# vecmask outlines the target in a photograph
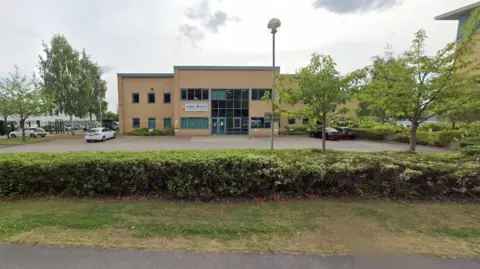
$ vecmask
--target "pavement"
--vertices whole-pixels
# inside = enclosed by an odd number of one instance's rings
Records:
[[[59,152],[82,151],[139,151],[162,150],[187,149],[197,149],[201,150],[235,148],[243,148],[270,149],[270,137],[264,137],[228,136],[178,137],[141,137],[121,136],[117,138],[103,142],[85,143],[82,135],[78,135],[73,138],[62,138],[35,144],[20,145],[5,147],[0,147],[0,153],[17,152]],[[357,140],[342,140],[338,141],[326,141],[327,149],[347,151],[367,152],[384,151],[404,151],[408,149],[408,144],[392,142],[380,142]],[[306,137],[275,137],[275,149],[308,148],[321,148],[321,139]],[[437,153],[450,151],[443,148],[423,146],[418,145],[417,152],[432,152]]]
[[[446,259],[430,256],[363,255],[357,256],[348,255],[342,256],[287,255],[285,254],[207,253],[131,250],[120,250],[93,248],[65,248],[45,246],[31,246],[0,244],[0,269],[82,269],[86,268],[93,269],[99,268],[106,269],[203,269],[219,268],[224,269],[298,269],[408,269],[480,269],[480,259]]]

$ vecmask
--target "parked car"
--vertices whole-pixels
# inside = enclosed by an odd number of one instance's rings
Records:
[[[107,128],[93,128],[91,129],[86,131],[84,136],[85,142],[98,141],[105,141],[108,139],[112,139],[116,137],[116,135],[114,131]]]
[[[34,138],[35,137],[46,137],[47,133],[43,128],[25,128],[25,136]],[[12,138],[22,137],[22,130],[20,129],[9,133],[9,137]]]
[[[357,138],[355,131],[353,129],[346,127],[335,127],[335,129],[339,131],[342,135],[342,138],[345,139],[349,139],[353,140]]]
[[[329,140],[337,140],[342,138],[342,134],[337,130],[333,128],[329,127],[327,127],[326,129],[325,127],[326,139]],[[315,131],[316,132],[311,132],[309,137],[322,138],[322,128],[320,128]]]

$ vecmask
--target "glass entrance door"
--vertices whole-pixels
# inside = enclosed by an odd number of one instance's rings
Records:
[[[211,126],[211,134],[214,135],[225,135],[226,133],[226,119],[224,118],[212,118],[211,121],[212,121]]]

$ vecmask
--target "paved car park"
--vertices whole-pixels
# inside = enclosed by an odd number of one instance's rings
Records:
[[[138,151],[161,150],[188,149],[210,150],[210,149],[243,148],[270,149],[270,137],[262,137],[252,138],[241,136],[220,136],[214,137],[210,136],[198,137],[131,137],[121,136],[117,138],[103,142],[85,143],[82,135],[78,135],[73,138],[65,138],[34,144],[0,147],[0,153],[19,152],[59,152],[82,151]],[[408,149],[408,145],[401,143],[391,143],[357,140],[342,140],[338,141],[327,141],[327,148],[335,150],[365,152],[386,151],[403,151]],[[308,148],[321,148],[321,139],[306,137],[275,137],[275,149]],[[442,148],[422,146],[417,146],[417,151],[422,152],[448,152],[448,150]]]

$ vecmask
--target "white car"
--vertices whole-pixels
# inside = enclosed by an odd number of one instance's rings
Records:
[[[43,128],[25,128],[25,136],[34,138],[37,137],[46,137],[47,133]],[[16,131],[14,131],[9,133],[9,137],[12,138],[22,137],[22,130],[20,129]]]
[[[107,128],[93,128],[87,131],[86,131],[84,136],[85,142],[98,141],[104,141],[108,139],[112,139],[116,137],[116,135],[114,131]]]

